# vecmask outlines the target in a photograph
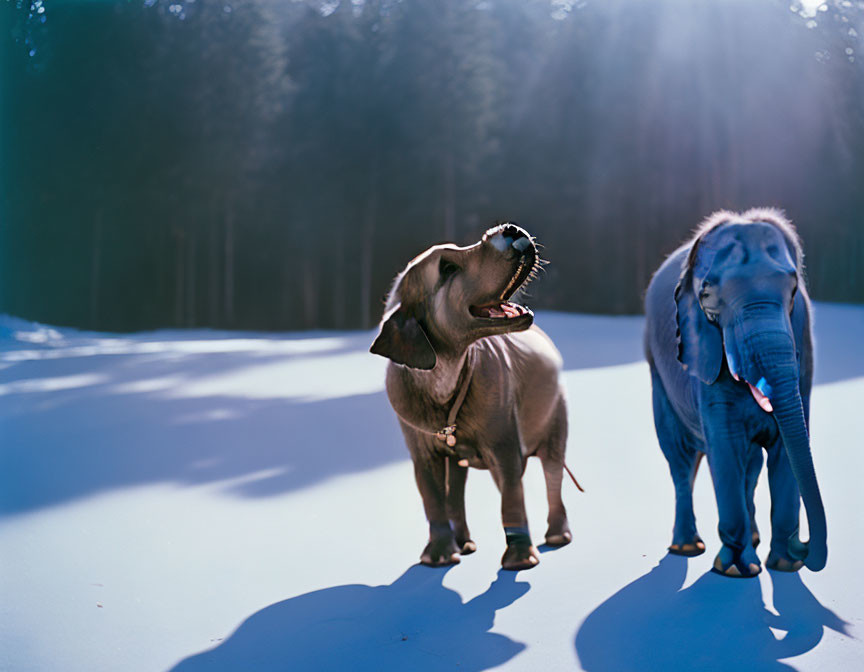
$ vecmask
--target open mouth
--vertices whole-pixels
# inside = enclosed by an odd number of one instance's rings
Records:
[[[533,314],[527,307],[507,301],[499,301],[479,306],[470,306],[469,310],[473,316],[488,319],[513,319],[528,314]]]
[[[535,255],[523,255],[517,269],[497,299],[480,305],[473,305],[468,308],[473,317],[496,320],[511,320],[527,315],[533,316],[532,311],[525,306],[509,301],[513,294],[525,285],[534,275]]]
[[[764,411],[769,413],[773,412],[773,407],[770,401],[771,388],[767,383],[763,376],[755,386],[748,381],[744,381],[748,386],[752,396],[757,403]],[[735,380],[740,382],[742,380],[737,373],[732,372],[732,375]]]
[[[726,344],[724,343],[727,365],[731,375],[735,381],[746,383],[752,396],[757,403],[765,412],[770,413],[774,411],[770,399],[773,390],[764,377],[761,377],[755,385],[744,379],[738,374],[736,361],[730,352]]]

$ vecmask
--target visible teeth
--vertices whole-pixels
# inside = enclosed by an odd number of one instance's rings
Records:
[[[509,295],[508,294],[514,286],[517,279],[521,274],[525,266],[523,262],[521,262],[515,274],[511,278],[501,295],[502,300]]]
[[[525,308],[519,305],[508,302],[502,302],[497,304],[487,305],[476,308],[474,314],[480,317],[500,319],[506,318],[510,319],[522,316],[528,312]]]

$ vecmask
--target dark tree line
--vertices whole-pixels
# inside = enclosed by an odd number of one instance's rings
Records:
[[[377,0],[288,2],[277,0],[70,2],[0,0],[0,311],[52,323],[115,331],[176,325],[276,329],[369,327],[377,319],[392,276],[414,255],[435,241],[473,242],[495,219],[515,219],[538,236],[552,265],[532,290],[532,306],[607,313],[638,312],[650,273],[705,215],[718,208],[785,207],[804,237],[812,294],[826,301],[864,302],[864,52],[864,5],[832,0],[820,11],[773,0],[693,3],[537,0]]]

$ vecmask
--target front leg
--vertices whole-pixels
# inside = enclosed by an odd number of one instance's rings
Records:
[[[501,493],[502,501],[501,505],[502,519],[507,547],[502,558],[502,568],[509,570],[519,570],[532,568],[539,564],[539,554],[531,541],[524,501],[524,495],[521,478],[524,472],[525,462],[517,436],[498,443],[494,450],[494,461],[490,469],[495,483]]]
[[[789,540],[793,535],[797,539],[800,514],[800,493],[782,440],[779,436],[767,449],[768,455],[768,476],[771,499],[771,545],[766,564],[769,569],[791,572],[797,571],[803,566],[803,562],[792,558],[788,553]]]
[[[753,443],[750,449],[750,455],[747,462],[745,480],[747,504],[750,517],[752,546],[756,549],[761,541],[755,515],[755,490],[763,464],[763,453],[761,445]]]
[[[466,518],[464,496],[465,485],[469,468],[462,466],[458,466],[458,457],[447,457],[447,486],[446,503],[448,516],[455,538],[455,542],[462,555],[467,555],[476,551],[476,544],[471,538]]]
[[[714,562],[713,570],[722,575],[739,578],[756,576],[762,569],[754,548],[751,527],[751,514],[747,501],[746,468],[750,460],[751,444],[742,430],[740,420],[732,411],[734,406],[723,400],[713,404],[709,404],[709,412],[703,415],[703,426],[706,436],[708,462],[711,472],[718,509],[719,522],[718,531],[723,545]]]
[[[430,566],[441,566],[459,563],[461,559],[448,516],[446,502],[446,485],[445,458],[436,452],[428,439],[403,424],[403,431],[412,457],[416,482],[423,501],[424,508],[429,525],[429,540],[421,555],[421,563]]]

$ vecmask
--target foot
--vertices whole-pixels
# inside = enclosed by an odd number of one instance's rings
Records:
[[[539,554],[537,550],[533,545],[527,532],[527,528],[520,528],[521,532],[515,532],[508,530],[506,534],[507,542],[507,547],[502,558],[502,567],[506,570],[511,570],[515,571],[533,568],[539,564]]]
[[[461,555],[468,555],[475,552],[477,549],[476,543],[472,539],[469,531],[466,525],[455,524],[453,528],[454,530],[455,543],[460,550]]]
[[[420,561],[424,565],[432,567],[437,567],[457,564],[461,561],[460,550],[452,536],[447,538],[439,538],[430,540],[421,555]]]
[[[502,569],[514,571],[530,569],[539,564],[539,554],[536,548],[532,545],[525,546],[524,545],[508,545],[502,558]]]
[[[761,571],[761,565],[752,548],[746,549],[743,552],[737,553],[730,547],[724,545],[716,557],[712,569],[716,573],[733,578],[751,578],[757,576]]]
[[[690,540],[685,542],[673,540],[673,542],[668,548],[669,553],[687,557],[694,557],[700,555],[705,552],[705,544],[698,535],[694,535]]]
[[[796,560],[777,554],[773,551],[771,551],[766,560],[766,568],[776,571],[789,572],[796,572],[801,569],[804,565],[803,561]]]
[[[566,518],[562,519],[564,520],[551,522],[550,523],[545,535],[545,543],[550,546],[555,547],[561,547],[569,544],[572,540],[572,535]]]
[[[468,539],[461,542],[457,542],[458,546],[459,546],[461,555],[468,555],[474,553],[477,549],[476,543],[472,539]]]

